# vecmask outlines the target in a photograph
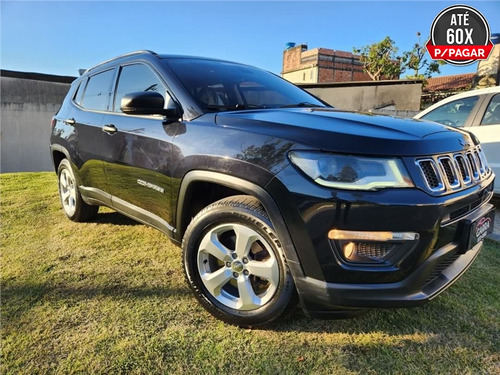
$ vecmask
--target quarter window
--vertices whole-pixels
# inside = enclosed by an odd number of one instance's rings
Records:
[[[73,97],[73,101],[78,104],[80,104],[82,94],[84,85],[84,81],[83,83],[80,83],[77,88]]]
[[[137,65],[128,65],[121,68],[118,84],[116,89],[114,105],[114,112],[121,112],[120,106],[122,98],[127,94],[135,92],[146,92],[151,91],[160,93],[165,99],[166,88],[156,75],[146,65],[135,64]]]
[[[422,119],[437,122],[446,125],[456,127],[463,127],[465,124],[470,114],[478,100],[479,96],[466,97],[468,98],[459,99],[443,105],[423,116]]]
[[[496,94],[491,100],[486,110],[483,118],[480,125],[485,125],[500,124],[500,94]]]
[[[110,94],[110,89],[114,71],[113,69],[91,76],[89,79],[85,92],[83,96],[81,106],[87,109],[106,111],[108,109],[108,105]]]

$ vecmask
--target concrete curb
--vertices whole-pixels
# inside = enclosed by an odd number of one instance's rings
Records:
[[[500,235],[493,233],[491,234],[490,234],[487,238],[496,242],[499,242],[500,244]]]
[[[500,242],[500,208],[498,199],[491,202],[495,204],[496,204],[495,220],[493,233],[488,236],[488,238],[495,241]]]

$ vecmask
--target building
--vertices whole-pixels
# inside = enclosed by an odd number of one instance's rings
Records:
[[[322,48],[308,49],[307,45],[301,44],[296,46],[292,43],[288,43],[288,47],[283,53],[283,60],[282,77],[293,83],[325,83],[338,82],[361,81],[371,81],[370,76],[363,71],[363,66],[358,56],[348,52]]]
[[[434,78],[428,78],[422,93],[422,105],[424,108],[445,98],[458,93],[470,90],[473,88],[475,80],[477,80],[477,76],[476,73],[465,73],[463,74],[436,77]]]
[[[297,85],[336,108],[340,110],[356,111],[391,114],[406,117],[412,117],[419,112],[422,92],[422,80],[384,80],[380,81],[344,82],[322,83],[298,83]]]
[[[484,88],[493,86],[500,85],[500,33],[492,34],[491,40],[494,46],[487,60],[480,60],[478,64],[477,84],[477,88]]]

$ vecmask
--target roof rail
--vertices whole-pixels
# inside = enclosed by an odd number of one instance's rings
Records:
[[[96,65],[86,70],[83,74],[84,74],[98,67],[118,59],[120,58],[141,54],[150,54],[155,56],[159,56],[156,52],[149,50],[139,50],[127,53],[114,57]]]

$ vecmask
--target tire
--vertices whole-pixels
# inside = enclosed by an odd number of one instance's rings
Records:
[[[71,220],[77,222],[84,222],[94,218],[98,211],[99,206],[92,206],[85,203],[82,198],[78,190],[78,188],[74,174],[68,159],[63,159],[59,165],[57,174],[58,178],[59,194],[63,210],[67,217]]]
[[[204,308],[217,318],[231,324],[246,327],[251,327],[267,325],[292,308],[295,292],[295,288],[280,242],[266,213],[258,200],[249,196],[233,196],[211,204],[198,213],[188,227],[182,242],[183,254],[183,265],[187,282]]]

